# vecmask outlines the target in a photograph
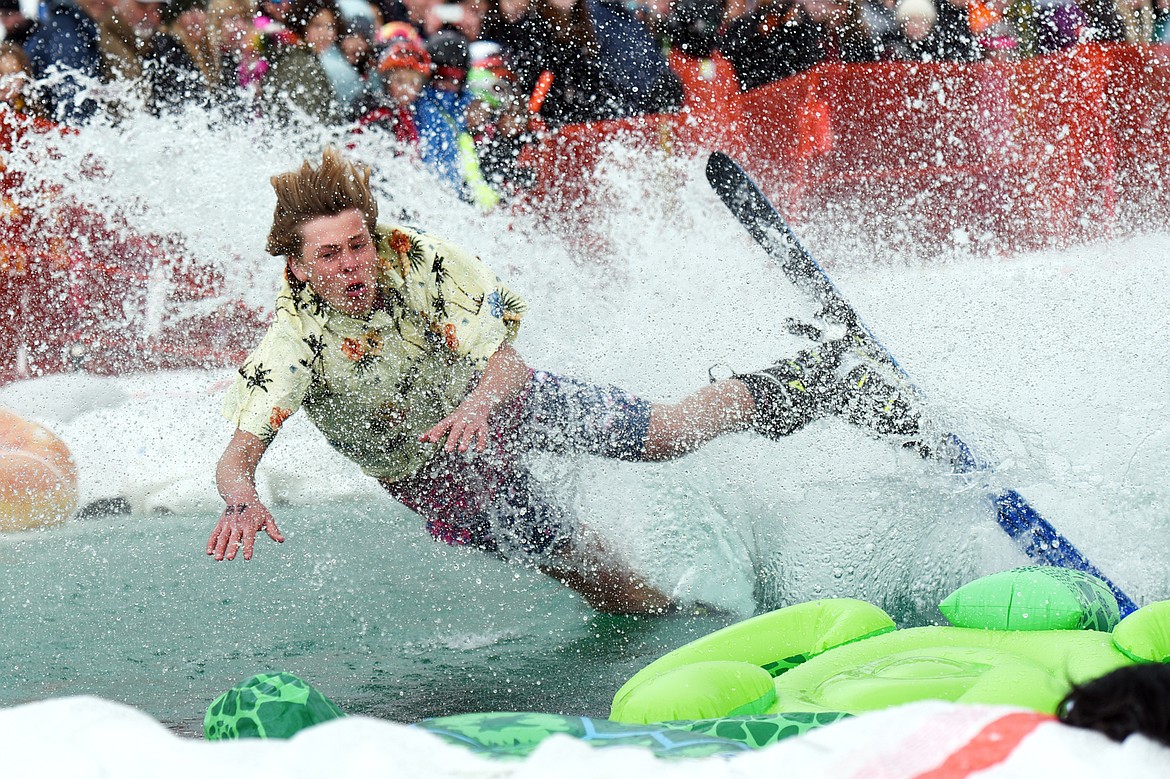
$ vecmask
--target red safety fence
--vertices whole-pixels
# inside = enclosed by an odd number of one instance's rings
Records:
[[[0,332],[0,384],[15,379],[81,369],[100,374],[152,369],[223,366],[238,362],[263,325],[264,314],[225,299],[222,279],[212,270],[190,260],[176,236],[142,235],[116,217],[110,217],[72,201],[50,183],[7,168],[0,173],[0,310],[5,316]],[[68,132],[47,123],[7,113],[0,115],[0,147],[7,153],[29,133],[50,134]]]
[[[789,216],[813,231],[853,235],[858,245],[922,256],[960,244],[1000,253],[1071,244],[1161,226],[1170,200],[1170,46],[1085,45],[1059,54],[1012,63],[929,63],[825,64],[786,80],[740,94],[728,63],[675,56],[672,62],[687,87],[688,102],[678,115],[642,117],[563,128],[529,151],[524,160],[538,172],[537,202],[560,191],[579,217],[602,204],[593,175],[603,141],[618,138],[633,148],[688,155],[720,148],[738,158]]]

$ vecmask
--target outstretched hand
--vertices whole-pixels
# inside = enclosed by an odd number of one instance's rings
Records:
[[[479,453],[486,450],[490,432],[489,420],[492,409],[491,402],[468,397],[453,412],[419,437],[420,442],[439,444],[446,437],[444,449],[448,452],[458,451],[465,452],[474,447]]]
[[[252,559],[255,540],[258,533],[262,528],[276,542],[283,543],[284,539],[271,514],[258,500],[248,503],[229,503],[219,520],[209,539],[206,549],[207,555],[213,555],[215,560],[233,560],[242,545],[244,560]]]

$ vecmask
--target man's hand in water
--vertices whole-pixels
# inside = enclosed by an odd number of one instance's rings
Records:
[[[269,511],[258,500],[249,502],[229,502],[210,537],[206,549],[207,555],[213,555],[215,560],[234,560],[238,550],[242,545],[244,560],[252,559],[255,540],[258,533],[262,528],[276,542],[283,543],[284,538]]]

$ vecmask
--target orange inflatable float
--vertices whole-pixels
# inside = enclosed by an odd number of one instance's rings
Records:
[[[0,409],[0,531],[25,530],[59,523],[69,518],[77,508],[78,496],[76,467],[71,453],[64,443],[49,430],[4,409]]]

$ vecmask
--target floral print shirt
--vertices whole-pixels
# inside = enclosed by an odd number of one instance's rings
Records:
[[[304,283],[290,282],[287,272],[276,302],[276,318],[259,345],[245,361],[224,402],[223,414],[239,428],[270,443],[285,420],[302,407],[334,448],[358,464],[366,474],[389,482],[408,477],[429,461],[437,447],[419,442],[417,437],[447,415],[466,397],[474,379],[503,342],[513,340],[527,304],[501,282],[482,261],[445,240],[401,226],[379,226],[376,235],[380,303],[363,319],[336,312]]]

